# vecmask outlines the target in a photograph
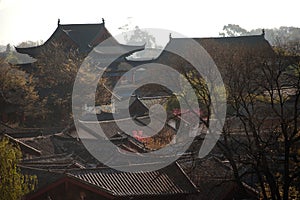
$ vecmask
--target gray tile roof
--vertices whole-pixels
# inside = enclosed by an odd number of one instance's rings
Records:
[[[69,173],[69,175],[76,178],[93,185],[110,191],[116,196],[136,196],[163,195],[186,194],[191,194],[197,192],[196,188],[177,164],[173,164],[158,171],[146,172],[139,172],[135,173],[123,172],[119,171],[109,168],[95,169],[91,170],[83,170],[73,171]]]
[[[102,46],[106,46],[110,45],[112,47],[108,48],[111,51],[116,52],[116,49],[120,49],[125,52],[134,53],[132,52],[143,50],[145,47],[145,45],[134,46],[119,44],[115,37],[114,39],[103,23],[97,24],[59,24],[54,32],[46,42],[42,45],[31,47],[22,48],[16,47],[16,51],[23,54],[27,54],[35,58],[37,58],[41,52],[45,47],[45,45],[49,44],[54,41],[59,41],[63,40],[68,39],[74,43],[79,50],[79,52],[85,53],[89,53],[93,48],[104,41],[105,41]],[[103,52],[106,54],[110,54],[112,52]],[[111,38],[108,40],[106,39]]]
[[[70,24],[66,25],[60,25],[59,28],[75,42],[79,47],[79,48],[83,50],[88,48],[88,45],[93,42],[93,41],[99,33],[100,34],[108,33],[103,24]],[[110,34],[106,36],[107,37],[111,36],[110,35]]]
[[[82,163],[85,161],[79,160],[81,159],[75,156],[77,155],[63,153],[65,154],[56,154],[48,156],[43,156],[35,158],[29,159],[23,159],[21,163],[21,166],[25,167],[43,169],[55,171],[63,171],[71,169],[81,169],[85,168],[84,164]]]
[[[205,158],[200,159],[198,158],[193,160],[189,159],[185,160],[181,160],[178,162],[182,168],[188,175],[198,188],[199,192],[196,199],[204,200],[208,199],[210,200],[229,199],[233,199],[239,195],[241,195],[237,185],[234,180],[233,172],[230,166],[227,162],[224,162],[212,155],[210,155]],[[253,192],[249,191],[248,196],[249,194],[249,199],[258,199],[254,197],[258,195]]]
[[[159,105],[165,106],[167,103],[170,97],[168,96],[158,96],[156,97],[141,97],[139,98],[140,102],[142,102],[149,110],[150,108],[150,107],[156,104],[161,104]]]
[[[252,54],[259,57],[264,56],[275,56],[274,52],[269,42],[265,39],[263,35],[252,35],[250,36],[228,37],[205,38],[172,38],[168,44],[166,48],[168,48],[177,43],[184,46],[185,41],[192,39],[201,44],[208,53],[216,60],[216,58],[221,56],[224,54],[228,55],[237,54],[241,56],[245,56],[244,53],[254,53]],[[222,57],[223,60],[226,57]]]
[[[102,37],[100,38],[105,39],[111,36],[110,34],[104,26],[104,24],[100,23],[102,24],[76,24],[58,25],[57,29],[54,32],[50,37],[43,45],[31,47],[24,48],[20,48],[16,47],[17,52],[30,55],[30,56],[34,57],[38,56],[47,43],[48,44],[55,40],[60,38],[64,35],[71,40],[78,46],[80,51],[84,52],[92,49],[88,46],[91,44],[98,38],[96,37]]]

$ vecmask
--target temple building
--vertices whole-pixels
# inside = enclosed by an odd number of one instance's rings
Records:
[[[15,47],[18,53],[25,54],[37,60],[42,59],[49,55],[53,49],[57,52],[57,48],[63,48],[63,52],[67,53],[72,51],[76,53],[75,57],[79,56],[82,60],[89,55],[96,63],[100,67],[108,62],[113,58],[117,57],[118,58],[113,60],[113,63],[105,76],[115,77],[119,77],[127,70],[132,67],[129,63],[128,65],[125,57],[129,56],[135,52],[144,50],[145,46],[144,44],[140,45],[128,45],[120,44],[111,34],[106,28],[104,19],[102,19],[102,23],[92,24],[61,24],[59,18],[58,21],[57,28],[50,37],[44,44],[38,46],[22,48],[20,47]],[[28,73],[31,74],[36,72],[36,66],[32,63],[36,62],[29,62],[31,63],[18,64],[19,68]],[[130,79],[134,79],[131,76]]]
[[[193,56],[195,49],[195,47],[190,47],[191,41],[192,40],[200,44],[207,52],[216,65],[221,74],[223,80],[225,84],[230,84],[230,78],[234,72],[241,73],[248,69],[250,74],[256,70],[260,70],[263,65],[275,60],[276,58],[275,52],[270,44],[265,38],[264,31],[259,35],[255,35],[232,37],[220,37],[198,38],[172,38],[170,35],[170,39],[160,56],[155,61],[172,67],[184,74],[195,67],[181,58],[178,55],[172,54],[170,50],[182,49]]]
[[[107,167],[107,163],[131,167],[136,166],[140,163],[133,161],[128,161],[127,156],[128,152],[140,155],[142,160],[143,153],[148,153],[160,148],[163,143],[171,144],[183,142],[185,138],[175,137],[180,123],[183,122],[186,130],[191,130],[191,125],[188,121],[181,121],[183,115],[190,112],[171,114],[172,116],[155,137],[148,137],[147,132],[140,129],[135,129],[129,134],[118,127],[116,120],[130,120],[124,117],[120,111],[119,115],[112,115],[117,112],[111,101],[111,105],[100,105],[106,106],[107,110],[101,109],[99,114],[92,105],[85,105],[85,114],[81,116],[77,130],[73,124],[62,130],[54,131],[48,134],[41,131],[28,134],[16,132],[5,135],[13,143],[17,143],[22,151],[24,156],[20,165],[23,173],[37,175],[38,183],[36,190],[24,197],[29,199],[143,199],[239,199],[240,191],[234,179],[232,170],[218,149],[214,148],[206,158],[200,159],[195,157],[199,151],[206,132],[201,125],[194,136],[189,131],[187,136],[195,138],[190,148],[185,152],[179,152],[180,157],[178,161],[163,169],[152,172],[124,173]],[[134,61],[126,59],[132,54],[145,49],[145,44],[138,46],[121,45],[106,28],[104,19],[101,24],[70,24],[64,25],[59,22],[55,31],[43,45],[25,48],[15,48],[19,53],[26,54],[38,61],[56,44],[62,44],[63,52],[74,51],[84,58],[90,57],[94,66],[101,68],[111,62],[104,76],[116,81],[122,76],[124,85],[116,91],[106,88],[117,100],[121,101],[126,97],[130,96],[129,107],[130,115],[136,125],[145,126],[150,123],[149,112],[150,108],[157,103],[166,108],[170,95],[169,91],[164,91],[155,85],[140,89],[133,96],[127,92],[129,88],[134,86],[145,73],[150,74],[160,66],[155,63],[167,65],[181,72],[186,72],[193,68],[190,63],[184,62],[180,56],[170,53],[169,49],[184,48],[190,53],[191,49],[185,42],[192,39],[200,44],[210,55],[218,67],[226,85],[232,84],[230,76],[249,69],[243,73],[247,76],[256,75],[253,70],[259,69],[262,65],[275,58],[275,53],[263,34],[251,36],[210,38],[172,38],[159,56],[155,59]],[[118,164],[110,149],[104,149],[101,153],[109,156],[108,162],[102,163],[94,158],[87,150],[78,135],[79,130],[88,135],[98,135],[103,146],[108,140],[118,147],[118,151],[123,157]],[[46,97],[54,92],[65,94],[67,85],[62,84],[57,88],[43,88],[39,90],[39,95]],[[153,64],[153,68],[146,71],[140,68],[127,77],[123,76],[126,72],[143,64]],[[18,66],[28,73],[34,74],[37,66],[33,63],[21,64]],[[259,193],[247,185],[247,197],[257,199]],[[156,158],[161,163],[165,161],[166,157],[161,156]],[[97,133],[99,125],[105,134]],[[94,120],[95,112],[98,119]],[[158,164],[145,162],[144,164]],[[51,69],[51,65],[44,65],[48,67]],[[63,115],[59,111],[57,115]],[[101,94],[101,99],[105,95]],[[5,101],[0,98],[0,102]]]
[[[98,24],[60,24],[60,20],[58,20],[57,28],[47,41],[43,44],[39,46],[23,48],[16,47],[16,51],[23,54],[27,54],[33,58],[38,58],[42,52],[46,50],[54,43],[63,43],[65,47],[67,47],[70,49],[76,49],[82,54],[87,54],[93,50],[93,48],[100,44],[102,42],[112,37],[111,33],[106,29],[104,19],[102,19],[102,23]],[[145,49],[143,45],[139,46],[131,46],[123,45],[119,43],[114,38],[110,41],[110,45],[115,46],[126,49],[130,49],[132,54],[133,52],[134,47],[136,51]]]

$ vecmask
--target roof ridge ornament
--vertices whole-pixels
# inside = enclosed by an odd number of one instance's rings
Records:
[[[60,23],[60,19],[58,18],[57,26],[58,25],[59,27]]]
[[[265,36],[265,29],[262,29],[262,34],[260,35]]]
[[[172,33],[169,33],[169,39],[171,42],[172,37]]]
[[[105,19],[103,17],[102,20],[103,25],[105,25]]]

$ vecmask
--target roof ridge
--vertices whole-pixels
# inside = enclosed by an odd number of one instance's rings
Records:
[[[139,173],[152,172],[156,171],[163,170],[165,167],[164,168],[152,171],[142,171],[132,172],[120,171],[114,168],[115,167],[122,167],[122,166],[126,167],[130,167],[134,168],[136,166],[142,166],[153,165],[157,165],[165,162],[153,162],[151,163],[134,164],[128,165],[124,164],[122,165],[118,165],[110,167],[108,166],[104,166],[93,168],[77,169],[72,169],[68,170],[68,174],[69,173],[75,172],[74,173],[81,171],[92,171],[105,170],[109,170],[121,173]],[[167,167],[169,166],[165,166]]]
[[[173,38],[172,36],[171,40],[182,39],[224,39],[239,38],[255,37],[260,37],[264,38],[265,37],[261,34],[257,34],[253,35],[245,35],[237,36],[221,37],[181,37]]]
[[[34,161],[44,159],[56,158],[61,157],[70,156],[73,154],[67,153],[62,153],[60,154],[53,154],[49,155],[41,156],[35,158],[27,159],[23,159],[23,161]]]
[[[88,25],[86,26],[91,25],[103,25],[104,27],[104,24],[102,23],[79,23],[77,24],[73,23],[75,24],[72,23],[70,24],[59,24],[59,26],[70,26],[75,25],[73,26],[78,25]]]
[[[0,125],[1,125],[13,131],[17,130],[16,129],[8,125],[1,121],[3,120],[0,120],[0,121]]]
[[[147,115],[143,115],[145,116],[134,117],[130,117],[118,119],[105,120],[101,121],[93,121],[77,120],[81,123],[91,124],[96,123],[110,123],[118,121],[124,121],[132,119],[135,120],[146,119],[150,117]]]
[[[30,145],[27,144],[22,141],[21,141],[18,139],[11,136],[7,134],[4,134],[4,136],[13,141],[21,145],[25,146],[25,147],[30,149],[39,154],[41,154],[41,151],[35,148]]]
[[[178,162],[177,160],[175,163],[175,164],[178,168],[184,175],[188,180],[190,184],[194,187],[197,192],[199,192],[199,190],[196,185],[187,174],[182,168]]]
[[[18,164],[19,167],[26,169],[41,171],[46,172],[53,173],[61,175],[68,173],[66,172],[61,170],[57,170],[47,169],[36,167],[27,166],[22,164]]]

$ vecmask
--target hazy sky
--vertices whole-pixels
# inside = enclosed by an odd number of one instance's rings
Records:
[[[5,44],[10,43],[16,45],[23,41],[30,40],[34,41],[41,40],[46,41],[57,27],[57,19],[61,18],[61,24],[90,23],[101,23],[101,19],[105,18],[106,22],[106,26],[112,34],[119,34],[120,30],[118,28],[130,22],[133,26],[137,25],[142,28],[164,28],[178,32],[190,37],[209,37],[218,36],[224,25],[231,23],[240,25],[240,26],[249,30],[256,28],[271,28],[283,26],[291,26],[300,27],[300,0],[288,0],[282,1],[272,0],[249,0],[245,1],[239,0],[211,0],[207,1],[195,0],[175,0],[171,1],[163,0],[153,0],[149,1],[133,0],[108,0],[104,1],[100,0],[86,0],[82,1],[62,0],[0,0],[0,44]]]

